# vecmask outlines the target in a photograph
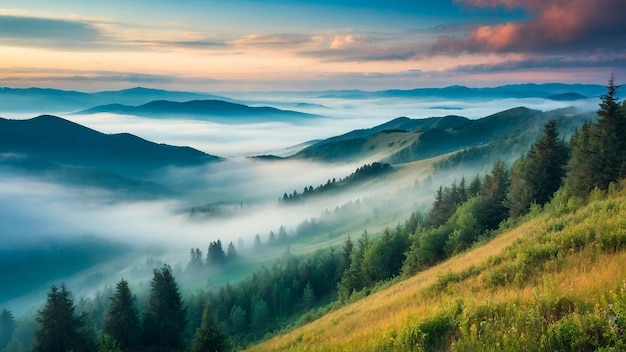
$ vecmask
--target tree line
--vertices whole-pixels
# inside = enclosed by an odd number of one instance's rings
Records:
[[[303,189],[302,193],[299,193],[295,190],[289,194],[285,192],[279,200],[280,204],[293,203],[308,197],[325,193],[331,191],[341,190],[369,179],[372,179],[392,170],[392,166],[388,163],[380,162],[372,162],[374,163],[364,165],[358,168],[350,175],[338,181],[334,178],[328,180],[325,184],[314,187],[311,185]]]
[[[101,331],[95,332],[94,324],[85,312],[78,313],[72,294],[65,285],[52,285],[43,308],[38,311],[36,318],[39,328],[35,331],[33,343],[28,350],[35,352],[92,351],[120,352],[127,351],[176,351],[189,350],[198,352],[213,351],[227,351],[231,349],[228,339],[216,321],[213,308],[208,302],[204,303],[201,321],[194,327],[192,338],[188,336],[189,329],[188,312],[171,269],[167,264],[162,267],[154,270],[149,298],[145,309],[140,312],[136,299],[132,293],[126,280],[122,279],[117,283],[114,293],[109,298],[109,304],[103,319]],[[7,338],[16,325],[11,313],[5,309],[0,316],[0,342],[8,345],[4,351],[25,350],[24,346],[17,346],[18,342],[14,341],[12,346]]]

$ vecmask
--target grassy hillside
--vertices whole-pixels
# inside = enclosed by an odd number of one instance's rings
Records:
[[[370,296],[336,310],[305,326],[252,347],[250,351],[292,350],[297,351],[411,351],[524,350],[529,351],[552,350],[596,350],[603,346],[607,350],[621,350],[625,349],[624,331],[626,327],[626,247],[626,191],[613,186],[607,194],[594,192],[585,206],[575,199],[567,199],[560,194],[542,211],[536,210],[517,224],[508,224],[509,228],[490,241],[403,281],[380,290]]]
[[[543,112],[522,107],[509,109],[477,120],[471,120],[458,116],[418,119],[398,118],[370,129],[357,130],[318,142],[298,152],[293,157],[333,162],[342,161],[383,161],[396,165],[430,158],[457,151],[465,151],[449,164],[466,167],[477,163],[486,165],[498,158],[513,160],[530,146],[542,132],[541,128],[548,120],[556,119],[563,136],[567,138],[584,123],[594,119],[593,114],[577,111],[574,107]]]

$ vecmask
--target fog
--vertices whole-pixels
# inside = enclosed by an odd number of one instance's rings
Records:
[[[259,123],[224,123],[185,119],[161,119],[103,113],[91,115],[80,115],[60,114],[60,116],[104,133],[117,133],[128,132],[154,142],[188,146],[222,157],[251,156],[268,154],[287,156],[297,151],[289,148],[311,140],[323,139],[349,132],[355,129],[369,128],[386,122],[397,117],[424,118],[436,116],[458,115],[473,119],[484,117],[513,107],[524,106],[533,109],[547,111],[574,105],[584,110],[596,110],[598,102],[596,98],[573,102],[562,102],[536,98],[469,101],[432,99],[403,99],[397,98],[371,99],[314,98],[303,96],[264,93],[260,96],[238,96],[238,98],[257,99],[245,101],[253,106],[271,106],[319,115],[319,118],[309,118],[292,123],[271,121]],[[5,113],[5,117],[24,118],[33,117],[19,114]]]
[[[278,200],[284,193],[301,192],[305,186],[318,186],[330,179],[346,177],[365,162],[328,164],[294,160],[259,160],[246,157],[267,154],[286,155],[288,148],[310,140],[327,138],[361,128],[369,128],[400,116],[419,118],[455,114],[475,119],[518,106],[544,110],[552,110],[573,104],[539,99],[512,99],[474,102],[385,99],[356,100],[269,95],[254,97],[259,105],[268,105],[322,115],[305,123],[270,122],[250,124],[228,124],[193,120],[169,119],[153,119],[111,114],[60,116],[105,133],[128,132],[158,143],[190,146],[211,154],[226,157],[224,161],[188,168],[168,168],[151,175],[151,180],[176,191],[178,196],[149,201],[127,200],[105,189],[81,188],[51,183],[34,177],[22,178],[10,173],[0,174],[0,251],[21,253],[33,249],[42,249],[42,256],[59,250],[56,246],[50,250],[50,242],[60,246],[66,241],[93,238],[112,243],[121,248],[110,255],[57,275],[43,276],[19,298],[0,291],[0,306],[3,299],[18,299],[9,302],[15,312],[32,311],[32,305],[43,301],[45,289],[53,282],[65,281],[72,282],[77,293],[89,294],[106,284],[111,284],[123,277],[132,277],[132,268],[137,265],[149,267],[164,262],[183,267],[188,259],[188,249],[197,247],[205,252],[210,242],[220,239],[225,245],[242,239],[249,249],[257,233],[265,241],[268,233],[284,226],[293,231],[303,220],[318,216],[326,209],[335,209],[351,201],[371,199],[388,208],[388,200],[395,199],[399,214],[432,201],[432,189],[424,187],[419,194],[406,191],[425,173],[392,178],[328,197],[322,197],[294,206],[280,206]],[[191,208],[218,203],[227,209],[226,214],[191,216]],[[575,103],[585,110],[597,109],[597,99]],[[461,178],[459,174],[434,181],[431,186],[447,185],[454,178]],[[147,280],[151,271],[139,271],[138,279]],[[7,273],[0,275],[0,283],[5,284]],[[7,117],[26,118],[5,113]],[[156,262],[146,261],[152,257]],[[20,267],[12,269],[19,273]]]
[[[245,158],[233,158],[225,161],[192,168],[170,168],[155,176],[156,180],[179,191],[180,197],[148,201],[130,201],[106,190],[80,188],[45,182],[32,177],[20,178],[8,173],[0,174],[0,252],[26,253],[30,256],[42,256],[42,262],[53,270],[65,244],[79,243],[89,251],[98,252],[99,248],[89,248],[89,243],[99,246],[106,242],[123,247],[126,254],[104,257],[86,264],[72,264],[73,272],[64,264],[64,271],[46,277],[42,274],[27,282],[32,292],[19,300],[15,312],[31,308],[26,301],[40,302],[31,296],[37,293],[42,300],[45,294],[40,293],[53,282],[74,282],[72,289],[89,294],[106,284],[111,285],[122,277],[129,278],[130,269],[140,265],[142,274],[133,276],[141,280],[148,280],[151,273],[149,269],[157,263],[165,263],[184,268],[188,260],[189,248],[199,248],[205,251],[211,241],[221,240],[225,249],[229,242],[238,243],[241,238],[249,250],[256,234],[260,234],[265,242],[270,231],[276,232],[283,225],[292,232],[303,220],[319,216],[323,209],[332,209],[353,199],[373,195],[374,190],[353,194],[348,193],[294,206],[280,206],[278,200],[285,192],[301,191],[306,186],[323,184],[329,179],[345,177],[355,170],[358,164],[326,165],[301,161],[262,161]],[[4,258],[3,265],[16,266],[13,273],[4,272],[0,274],[0,282],[6,282],[21,270],[29,274],[33,269],[18,258]],[[212,203],[224,204],[229,214],[202,214],[192,217],[190,208]],[[0,293],[0,300],[14,298],[8,290]],[[145,267],[147,258],[152,258],[157,261]],[[85,280],[93,276],[98,273],[100,280]]]

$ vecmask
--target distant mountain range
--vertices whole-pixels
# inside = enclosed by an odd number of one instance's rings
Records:
[[[424,98],[447,99],[493,99],[516,98],[538,98],[551,99],[563,94],[568,94],[570,99],[575,97],[577,99],[595,98],[600,96],[606,92],[606,88],[600,85],[586,84],[571,84],[552,83],[548,84],[524,84],[508,85],[486,88],[474,88],[458,85],[441,88],[420,88],[409,90],[386,90],[369,92],[360,90],[345,90],[317,92],[317,97],[324,98],[364,99],[371,98]]]
[[[77,111],[104,104],[127,104],[138,105],[157,100],[166,100],[178,102],[203,99],[217,99],[225,101],[232,101],[228,98],[210,94],[161,90],[139,87],[117,91],[107,91],[91,93],[53,89],[35,88],[19,89],[18,88],[0,88],[0,111],[8,112],[57,113],[65,113]]]
[[[96,168],[110,171],[127,176],[141,176],[160,168],[172,165],[179,166],[197,165],[221,159],[189,147],[181,147],[154,143],[128,133],[114,134],[104,134],[56,116],[44,115],[38,117],[26,120],[9,120],[0,118],[0,153],[12,153],[25,155],[42,159],[56,164]]]
[[[92,93],[42,88],[6,88],[0,88],[0,112],[39,113],[66,113],[84,110],[105,105],[116,104],[136,107],[155,101],[166,100],[172,102],[187,102],[195,100],[215,100],[256,106],[258,103],[245,103],[227,97],[206,93],[171,91],[138,87],[116,91],[105,91]],[[355,99],[380,98],[425,98],[438,100],[453,99],[466,99],[481,100],[512,98],[538,98],[560,100],[575,100],[600,97],[607,89],[602,85],[550,83],[552,84],[524,84],[510,85],[488,88],[472,88],[459,85],[441,88],[422,88],[407,90],[386,90],[369,92],[360,90],[348,90],[293,92],[281,92],[279,96],[289,96],[293,98],[332,98]],[[327,108],[321,105],[303,102],[278,105],[290,109]]]
[[[176,102],[165,100],[159,100],[136,106],[131,106],[119,104],[113,104],[103,105],[77,112],[76,114],[112,113],[157,118],[161,117],[172,118],[182,117],[230,123],[245,123],[259,121],[284,121],[297,122],[301,119],[313,118],[317,116],[289,110],[282,110],[270,107],[252,107],[240,104],[218,100],[195,100],[183,102]]]

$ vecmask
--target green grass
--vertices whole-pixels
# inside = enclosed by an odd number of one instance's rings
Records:
[[[485,244],[474,248],[443,263],[344,307],[333,311],[305,326],[250,348],[254,351],[296,350],[301,351],[553,351],[606,351],[626,349],[626,246],[626,193],[614,185],[608,193],[594,192],[586,206],[579,200],[568,198],[559,193],[545,209],[528,217]]]

